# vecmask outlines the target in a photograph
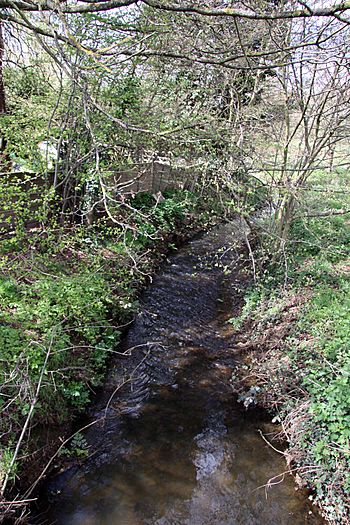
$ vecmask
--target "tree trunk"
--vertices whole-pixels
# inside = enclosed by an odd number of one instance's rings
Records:
[[[276,216],[276,240],[274,248],[273,262],[277,262],[284,250],[289,237],[290,229],[292,223],[295,205],[295,199],[293,195],[285,196],[279,208],[278,212]]]
[[[0,21],[0,118],[6,111],[6,104],[5,89],[3,77],[4,50],[3,25],[1,18]],[[2,170],[2,164],[6,164],[5,158],[6,139],[0,133],[0,167]]]
[[[4,48],[3,27],[3,23],[0,19],[0,115],[6,112],[6,107],[5,90],[3,78],[3,74],[4,52]]]

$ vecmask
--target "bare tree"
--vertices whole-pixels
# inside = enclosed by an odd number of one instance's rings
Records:
[[[293,40],[313,38],[316,33],[325,43],[316,47],[295,51],[290,59],[290,63],[276,70],[276,75],[270,85],[268,97],[266,93],[260,110],[270,115],[271,120],[269,125],[263,129],[265,152],[265,157],[256,163],[255,168],[270,185],[274,196],[274,212],[271,219],[271,230],[276,239],[273,244],[275,255],[283,251],[289,236],[290,227],[296,214],[299,202],[314,170],[335,167],[335,149],[341,154],[340,144],[349,142],[349,123],[350,111],[348,102],[350,94],[350,80],[347,62],[349,27],[338,21],[319,21],[313,24],[306,20],[294,22],[287,37],[289,41]],[[340,155],[339,162],[346,160],[346,155]]]
[[[344,3],[323,7],[297,2],[286,3],[252,2],[248,5],[231,1],[196,3],[149,0],[138,1],[66,2],[59,3],[3,0],[1,16],[5,29],[14,26],[21,28],[24,36],[31,32],[44,51],[62,72],[65,85],[70,84],[74,102],[69,109],[83,115],[86,122],[80,124],[74,115],[70,121],[63,117],[71,141],[64,154],[70,160],[59,181],[57,169],[54,184],[64,190],[64,202],[76,207],[80,197],[72,194],[76,176],[88,162],[95,162],[97,180],[101,180],[101,159],[109,157],[111,169],[116,156],[105,152],[117,149],[138,152],[141,148],[188,158],[192,162],[203,162],[203,169],[214,186],[235,189],[231,175],[237,170],[252,174],[262,168],[277,189],[274,233],[280,240],[280,249],[285,245],[297,200],[296,189],[302,186],[319,160],[321,152],[331,151],[339,137],[339,131],[346,121],[345,98],[346,36],[348,32],[348,5]],[[117,112],[106,95],[106,86],[130,75],[139,78],[145,95],[140,112]],[[278,147],[265,149],[275,159],[274,163],[261,162],[261,143],[265,146],[264,137],[273,135]],[[112,123],[113,131],[106,142],[100,141],[98,113],[101,120]],[[75,132],[91,141],[84,151],[74,151]],[[171,96],[161,91],[156,75],[166,79]],[[76,109],[78,96],[81,110]]]

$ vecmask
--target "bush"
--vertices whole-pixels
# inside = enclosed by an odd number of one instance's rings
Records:
[[[83,226],[65,232],[59,229],[59,235],[50,230],[25,238],[15,234],[12,241],[6,240],[0,242],[2,257],[0,280],[0,393],[0,478],[7,467],[19,433],[34,401],[37,386],[41,380],[39,399],[35,403],[34,415],[35,425],[59,424],[70,420],[85,408],[91,397],[92,389],[102,383],[109,354],[119,341],[120,333],[115,327],[129,322],[137,306],[136,293],[154,263],[150,248],[155,248],[190,214],[196,210],[196,197],[187,193],[174,192],[156,206],[153,198],[151,207],[149,197],[139,197],[138,208],[147,210],[148,220],[140,220],[138,229],[133,211],[124,220],[133,227],[123,231],[119,228],[112,228],[101,222],[88,229]],[[199,224],[203,216],[199,214],[199,220],[191,222],[191,227]],[[30,450],[22,451],[30,453],[31,438],[26,443]],[[13,473],[18,465],[13,465]]]

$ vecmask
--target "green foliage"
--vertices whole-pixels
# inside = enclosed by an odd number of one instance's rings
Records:
[[[184,219],[186,214],[189,210],[189,205],[191,202],[191,196],[189,192],[174,192],[172,195],[166,194],[166,199],[153,208],[151,217],[153,222],[161,229],[171,230],[176,226],[176,222]],[[182,194],[182,198],[178,197]]]
[[[142,210],[150,210],[155,204],[155,200],[152,194],[148,192],[140,192],[133,197],[132,201],[132,205],[135,209]]]
[[[240,315],[229,319],[228,322],[235,330],[239,330],[247,319],[252,317],[256,312],[259,304],[262,304],[264,292],[264,290],[262,289],[255,288],[246,293],[244,300],[244,304],[241,310]]]
[[[62,271],[54,276],[36,274],[36,279],[29,282],[9,280],[2,278],[0,282],[1,325],[0,330],[0,343],[3,349],[0,364],[0,383],[5,383],[7,376],[18,362],[25,364],[30,374],[29,379],[34,387],[42,370],[47,352],[50,347],[49,368],[51,372],[41,393],[41,409],[38,414],[42,420],[60,419],[66,417],[67,403],[80,410],[84,408],[89,399],[88,384],[98,385],[106,360],[107,353],[118,340],[118,331],[111,332],[108,328],[109,323],[107,313],[111,307],[111,296],[109,283],[101,274],[85,272],[74,275],[67,275]],[[10,395],[10,387],[6,395]],[[19,407],[23,403],[19,399]]]
[[[0,134],[6,146],[5,152],[0,159],[0,171],[2,172],[0,180],[0,234],[11,234],[7,241],[9,246],[16,249],[19,242],[26,236],[26,228],[47,221],[49,214],[49,203],[53,204],[54,196],[50,190],[50,179],[46,172],[48,165],[44,154],[40,152],[39,145],[41,141],[53,141],[61,132],[58,123],[60,116],[60,99],[57,100],[56,86],[50,85],[43,72],[48,65],[43,62],[36,62],[22,69],[8,66],[4,70],[4,80],[6,93],[7,111],[0,116]]]
[[[135,215],[135,211],[124,212],[123,221],[133,225],[133,229],[125,230],[107,225],[103,220],[88,228],[83,225],[67,231],[40,231],[26,239],[18,234],[11,239],[0,240],[0,252],[2,256],[0,281],[0,432],[4,437],[0,443],[0,454],[7,457],[4,451],[8,449],[11,453],[15,439],[30,409],[33,396],[42,375],[42,383],[38,401],[35,406],[33,416],[37,424],[55,424],[69,420],[84,409],[89,402],[93,388],[101,384],[109,357],[119,341],[120,331],[115,327],[129,322],[137,307],[136,296],[144,275],[151,271],[155,255],[145,256],[164,243],[178,229],[198,227],[204,217],[197,205],[197,197],[189,192],[165,192],[165,200],[157,204],[149,195],[137,196],[134,201],[142,215]],[[64,454],[81,457],[87,454],[86,446],[77,436]],[[187,217],[197,215],[188,225]]]
[[[350,204],[350,178],[347,172],[334,173],[331,177],[328,173],[315,173],[304,201],[305,215],[316,215],[312,217],[299,218],[292,226],[291,241],[287,249],[284,268],[268,267],[268,271],[262,274],[258,286],[248,292],[241,316],[231,322],[239,328],[247,318],[254,322],[254,332],[262,333],[279,321],[283,322],[283,313],[289,298],[303,296],[310,297],[299,313],[290,338],[282,341],[280,348],[253,362],[254,372],[265,380],[257,383],[261,388],[256,397],[277,405],[279,417],[290,416],[296,409],[298,416],[293,426],[291,446],[300,466],[315,465],[314,471],[306,469],[303,475],[315,492],[312,498],[321,504],[326,515],[333,523],[347,523],[350,518],[348,504],[350,492],[350,315],[350,232],[348,215],[342,211]]]
[[[293,250],[295,259],[302,261],[309,257],[314,257],[314,262],[317,266],[323,262],[335,263],[350,256],[350,232],[348,214],[344,212],[350,204],[350,179],[348,173],[341,171],[332,174],[321,172],[315,173],[309,181],[309,188],[300,211],[300,215],[306,214],[306,218],[297,220],[292,224],[291,235],[292,245],[296,245],[297,249]],[[308,219],[307,215],[312,215]]]
[[[49,90],[47,79],[44,78],[42,72],[44,65],[39,63],[32,64],[28,67],[22,69],[20,68],[8,67],[4,69],[4,82],[7,90],[11,95],[10,103],[15,104],[16,98],[27,99],[31,97],[44,97],[48,94]]]
[[[324,220],[316,219],[311,219],[306,223],[300,220],[293,223],[292,230],[292,235],[296,242],[301,245],[298,248],[298,257],[317,256],[322,255],[322,258],[330,262],[336,262],[350,255],[350,228],[347,227],[346,220],[346,216],[332,216]]]
[[[7,475],[12,483],[15,479],[18,465],[16,462],[12,465],[12,459],[13,455],[12,451],[10,447],[7,447],[0,450],[0,486]]]
[[[15,174],[3,173],[0,178],[0,235],[10,233],[12,238],[11,243],[15,245],[25,236],[26,230],[26,226],[44,221],[46,217],[47,211],[46,186],[44,177],[21,173],[22,174]]]
[[[140,80],[135,76],[126,76],[117,82],[112,83],[103,91],[103,97],[107,103],[111,103],[113,101],[114,116],[118,118],[123,118],[133,116],[140,110],[140,100],[141,96],[140,85]]]
[[[24,69],[5,68],[4,73],[5,86],[7,97],[7,113],[0,116],[0,134],[6,141],[6,152],[10,157],[13,164],[20,166],[21,171],[39,171],[46,167],[37,145],[41,141],[51,139],[60,133],[59,117],[60,115],[56,93],[57,86],[51,86],[41,72],[46,67],[45,63],[40,64],[36,63]],[[49,133],[49,123],[51,124]]]
[[[233,195],[233,197],[226,200],[225,204],[232,213],[237,213],[244,216],[249,217],[256,211],[266,206],[270,198],[268,189],[264,184],[254,177],[249,177],[246,173],[238,171],[232,176],[231,183],[227,188],[222,188],[222,191]]]
[[[314,339],[313,351],[305,356],[308,371],[303,382],[311,398],[310,412],[312,417],[305,433],[302,445],[307,450],[317,464],[321,464],[327,473],[323,481],[328,483],[331,476],[337,489],[346,500],[350,490],[348,473],[350,469],[350,350],[348,343],[350,339],[350,280],[341,278],[336,289],[323,286],[316,290],[313,298],[304,313],[299,323],[299,329],[308,332]],[[322,484],[317,494],[322,498]]]
[[[194,194],[188,191],[172,190],[164,191],[164,199],[157,203],[152,195],[148,193],[144,193],[140,194],[134,198],[132,203],[134,207],[143,213],[137,216],[136,221],[138,228],[138,233],[134,241],[135,247],[142,247],[151,246],[157,236],[157,232],[162,232],[163,235],[172,231],[176,231],[176,227],[187,220],[191,214],[200,213],[198,202],[198,197]]]
[[[74,435],[69,444],[69,447],[63,447],[60,451],[59,455],[69,457],[81,458],[85,458],[88,456],[89,450],[88,452],[89,447],[87,442],[83,435],[79,432]]]

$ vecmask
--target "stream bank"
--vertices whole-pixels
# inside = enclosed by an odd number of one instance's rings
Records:
[[[248,265],[241,248],[244,232],[240,223],[236,222],[218,227],[192,241],[171,257],[141,299],[141,311],[122,343],[123,356],[115,356],[102,395],[90,412],[91,427],[82,435],[87,456],[67,471],[50,479],[46,487],[46,505],[43,499],[34,524],[55,523],[65,525],[161,525],[186,524],[190,525],[269,524],[318,524],[322,522],[310,505],[305,491],[295,491],[294,479],[285,472],[284,456],[275,452],[261,438],[257,429],[269,434],[276,430],[258,413],[247,414],[235,400],[230,382],[233,369],[242,361],[242,351],[227,320],[239,312],[245,287],[249,281]]]
[[[55,460],[66,464],[66,459],[57,455],[62,452],[72,453],[61,445],[71,433],[72,427],[101,388],[109,363],[123,332],[130,323],[138,307],[138,298],[143,287],[152,280],[152,276],[170,251],[190,237],[220,221],[220,210],[194,193],[169,191],[156,206],[151,195],[139,195],[132,210],[121,209],[120,222],[130,224],[129,228],[97,224],[90,228],[84,226],[58,231],[34,232],[26,238],[0,240],[2,263],[0,281],[1,318],[0,323],[0,345],[2,352],[0,367],[0,489],[0,522],[25,522],[27,514],[26,498],[34,498],[43,473],[47,474]],[[77,437],[73,454],[80,449]],[[140,223],[135,226],[135,214]]]

